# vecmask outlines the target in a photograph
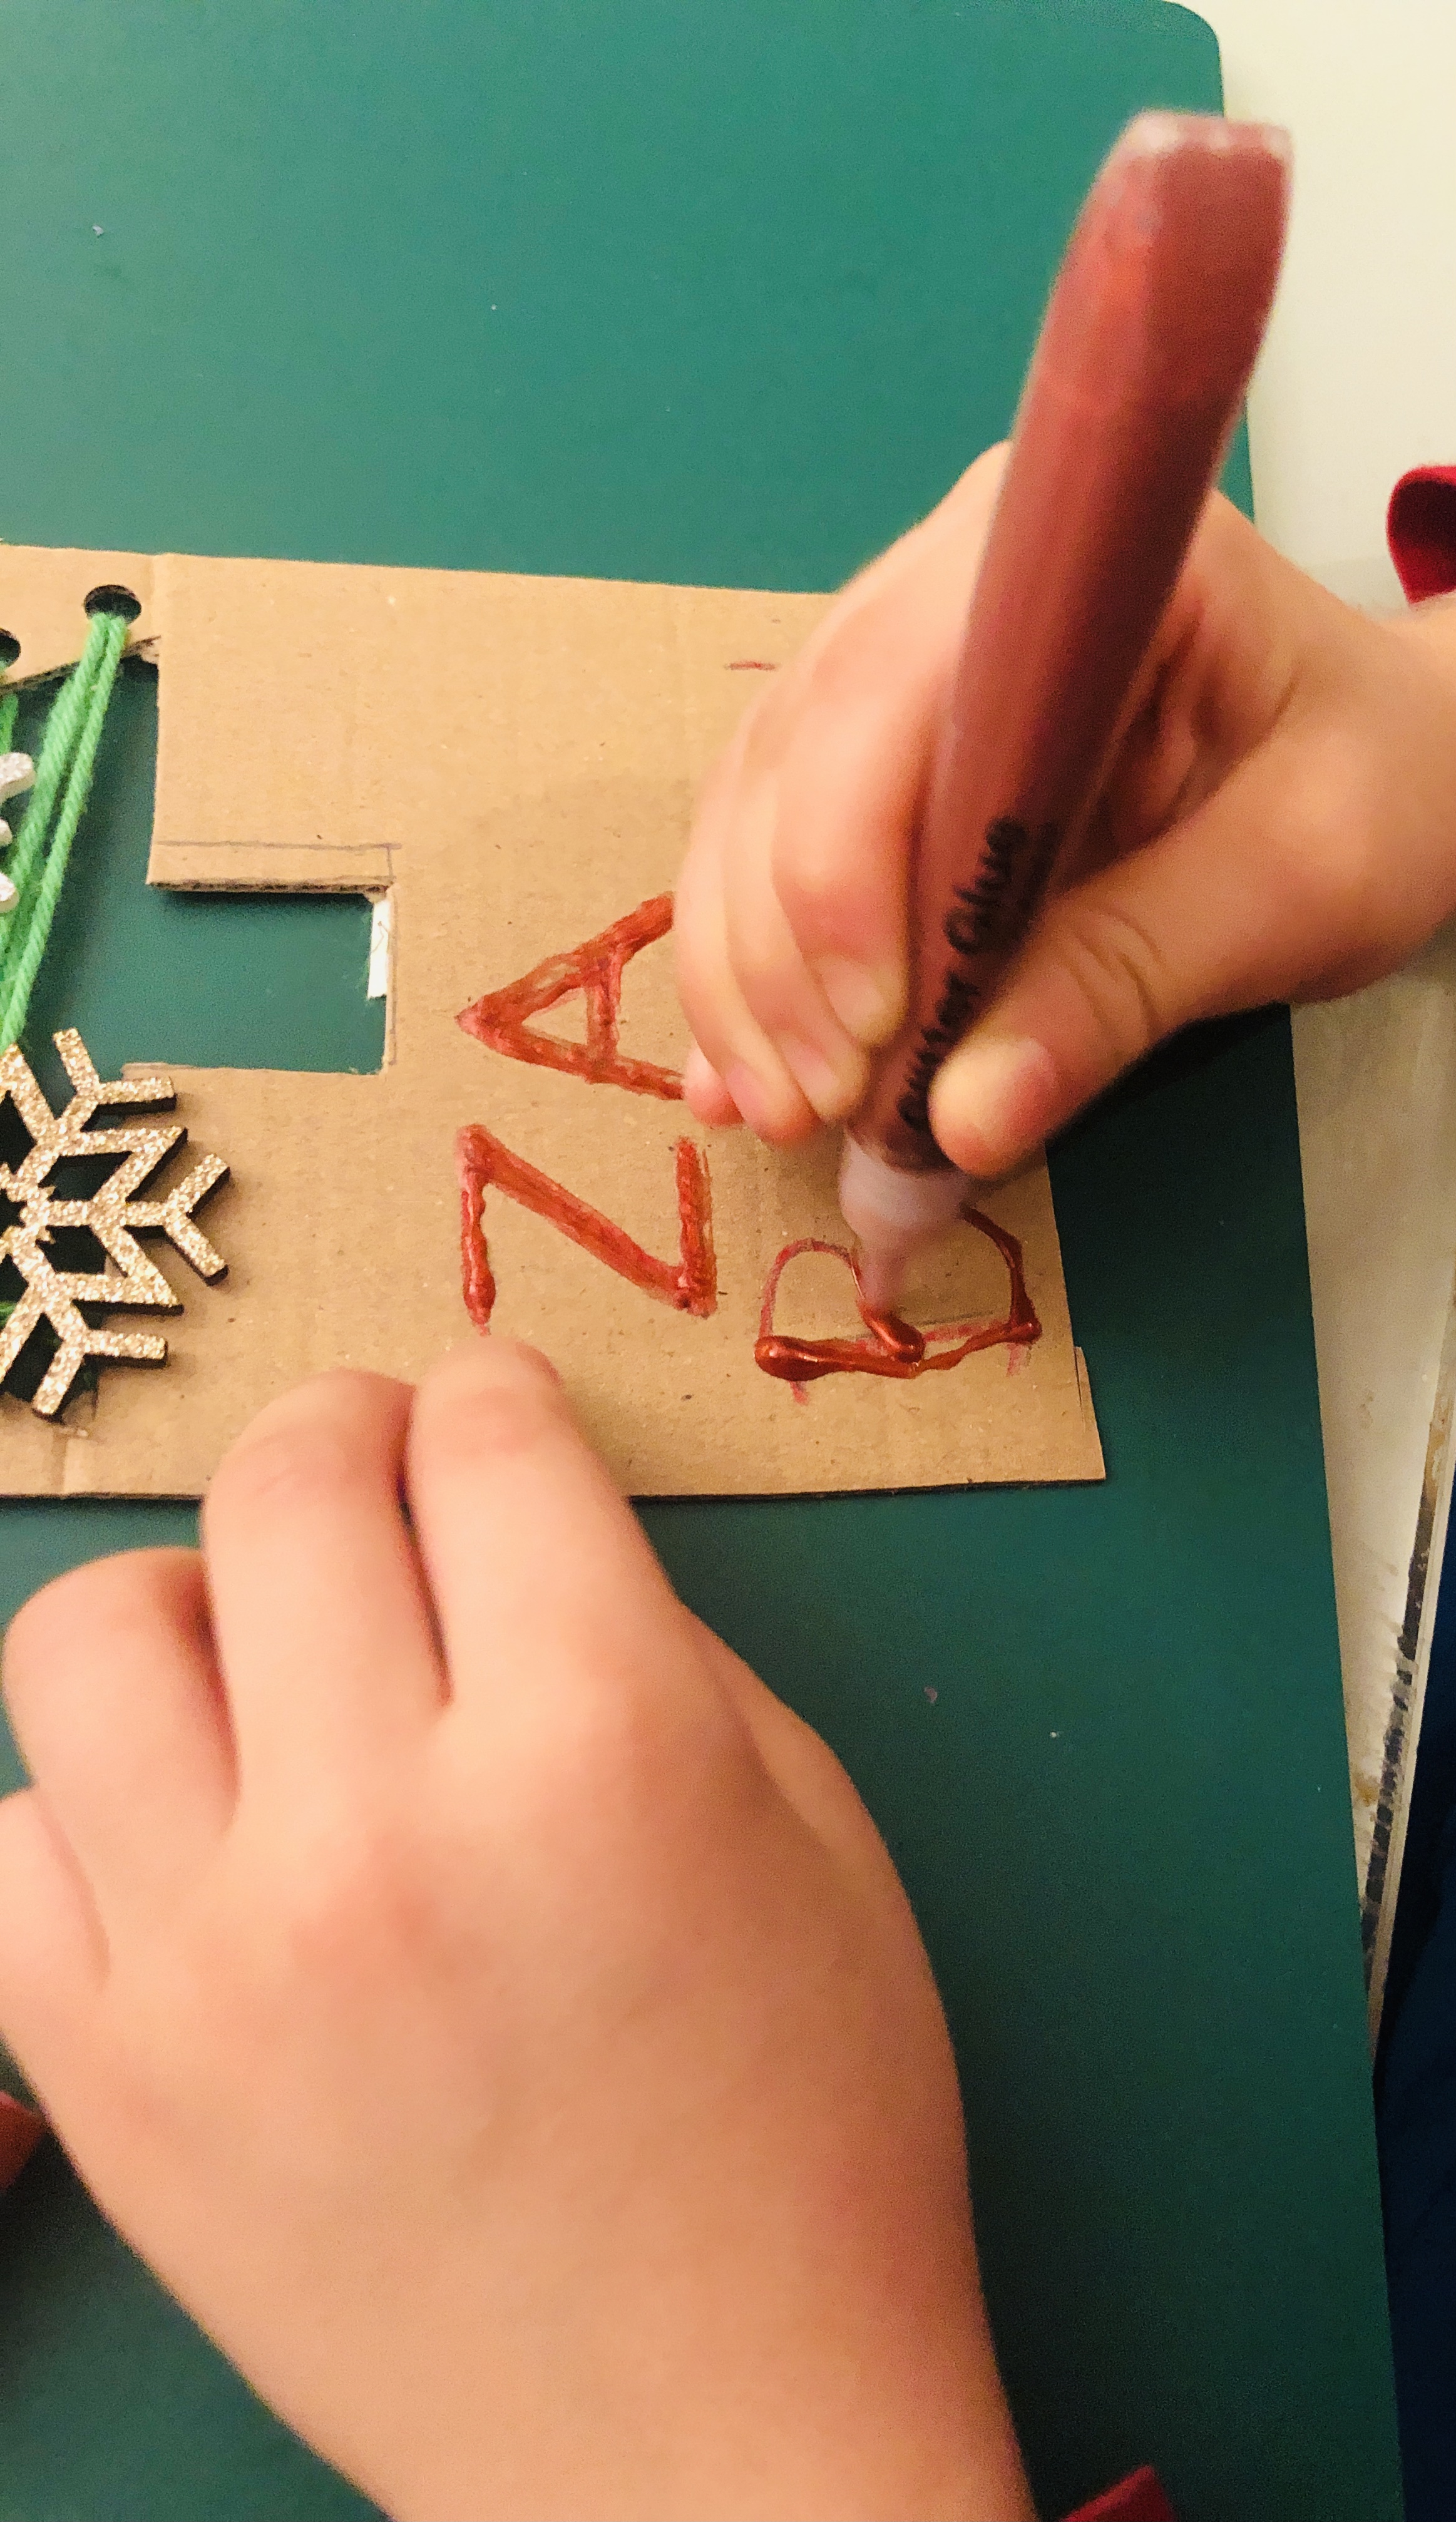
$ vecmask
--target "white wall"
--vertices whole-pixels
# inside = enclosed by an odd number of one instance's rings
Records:
[[[1413,462],[1456,459],[1456,0],[1201,0],[1221,43],[1229,112],[1286,123],[1295,138],[1294,212],[1282,289],[1249,403],[1257,522],[1280,547],[1350,602],[1383,608],[1402,601],[1385,547],[1384,517],[1390,487]],[[1431,1563],[1437,1569],[1452,1471],[1451,1418],[1456,1392],[1451,1263],[1456,1244],[1456,923],[1403,972],[1336,1005],[1295,1010],[1293,1033],[1314,1317],[1344,1682],[1358,1877],[1377,1921],[1372,2023],[1378,2014],[1423,1696],[1434,1589],[1428,1587],[1413,1670],[1401,1652],[1401,1632],[1424,1581],[1419,1517],[1427,1489],[1438,1508]],[[1391,1863],[1380,1900],[1367,1871],[1378,1805],[1391,1821]]]
[[[1220,39],[1229,113],[1286,123],[1295,143],[1294,209],[1284,281],[1249,406],[1253,473],[1258,522],[1279,547],[1348,599],[1362,604],[1399,601],[1385,550],[1384,511],[1392,482],[1413,462],[1456,459],[1456,0],[1194,0]]]

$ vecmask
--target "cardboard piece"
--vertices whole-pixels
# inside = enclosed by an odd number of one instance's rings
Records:
[[[12,679],[56,669],[79,651],[88,590],[121,584],[143,599],[130,640],[160,663],[160,727],[151,881],[181,887],[356,890],[390,897],[394,960],[384,1070],[372,1077],[169,1068],[190,1141],[179,1167],[215,1154],[232,1174],[208,1204],[208,1236],[230,1264],[219,1289],[165,1264],[185,1310],[165,1324],[170,1360],[161,1375],[109,1366],[55,1424],[0,1393],[0,1488],[9,1493],[195,1495],[258,1407],[312,1371],[342,1364],[413,1378],[485,1313],[493,1280],[493,1326],[545,1346],[561,1369],[587,1431],[632,1494],[752,1493],[1101,1478],[1104,1466],[1086,1378],[1072,1342],[1049,1181],[1041,1164],[987,1198],[988,1215],[1018,1241],[1041,1337],[987,1347],[911,1381],[840,1373],[797,1390],[754,1363],[766,1282],[782,1247],[802,1239],[842,1245],[832,1138],[788,1156],[695,1127],[675,1092],[687,1040],[674,992],[666,910],[697,785],[764,672],[787,659],[825,608],[821,596],[240,560],[12,549],[0,551],[0,623],[21,645]],[[987,1236],[964,1227],[936,1252],[905,1308],[920,1326],[986,1324],[1009,1314],[1008,1262]],[[786,1262],[776,1293],[776,1330],[813,1337],[859,1337],[846,1262],[813,1250]],[[566,1194],[566,1232],[547,1220],[553,1185]]]

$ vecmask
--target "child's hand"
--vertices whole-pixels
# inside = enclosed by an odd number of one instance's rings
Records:
[[[992,1177],[1010,1168],[1156,1042],[1190,1020],[1276,1000],[1337,996],[1394,968],[1456,908],[1456,611],[1440,606],[1384,626],[1357,616],[1278,556],[1224,499],[1211,498],[1108,769],[1085,847],[991,1007],[935,1082],[930,1114],[941,1146],[967,1173]],[[896,1029],[905,1004],[906,867],[924,779],[1004,454],[981,457],[937,510],[848,587],[801,653],[752,707],[705,793],[679,890],[676,924],[681,995],[697,1043],[687,1072],[688,1101],[703,1120],[744,1119],[763,1137],[785,1144],[859,1102],[871,1049]]]
[[[392,2511],[427,2522],[710,2522],[710,2517],[1025,2516],[1030,2513],[979,2303],[954,2064],[921,1943],[884,1848],[838,1762],[676,1599],[632,1517],[581,1440],[544,1362],[497,1337],[456,1354],[420,1388],[336,1374],[268,1408],[223,1465],[205,1510],[205,1550],[119,1557],[59,1580],[20,1614],[7,1649],[7,1700],[35,1787],[0,1805],[0,2025],[99,2202],[265,2397],[306,2438]]]

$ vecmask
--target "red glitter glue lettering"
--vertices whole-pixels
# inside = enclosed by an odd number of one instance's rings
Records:
[[[680,1139],[675,1149],[681,1254],[676,1265],[651,1256],[618,1225],[509,1149],[486,1128],[476,1123],[460,1130],[455,1145],[461,1193],[461,1245],[464,1300],[471,1320],[482,1332],[489,1330],[496,1293],[485,1230],[484,1197],[491,1187],[540,1217],[646,1294],[695,1317],[706,1318],[716,1311],[717,1293],[709,1176],[701,1155],[690,1140]]]
[[[650,900],[570,952],[547,957],[521,978],[472,1004],[456,1018],[461,1028],[490,1049],[526,1063],[552,1067],[593,1083],[616,1084],[630,1092],[669,1099],[682,1099],[681,1076],[653,1062],[622,1056],[618,1047],[622,978],[626,965],[641,949],[665,936],[673,924],[673,896],[665,893]],[[580,991],[587,1002],[586,1043],[574,1043],[537,1030],[527,1020]]]
[[[857,1261],[848,1247],[815,1238],[802,1238],[783,1247],[772,1265],[765,1287],[755,1360],[762,1371],[798,1387],[834,1373],[859,1373],[905,1380],[957,1367],[968,1354],[1002,1344],[1026,1348],[1041,1336],[1041,1327],[1026,1287],[1021,1242],[977,1209],[966,1209],[963,1222],[992,1240],[1009,1266],[1010,1309],[1002,1321],[938,1326],[925,1332],[891,1313],[875,1311],[864,1299]],[[777,1331],[774,1320],[779,1281],[788,1262],[811,1250],[841,1259],[850,1271],[865,1336],[808,1340]]]
[[[483,1216],[486,1191],[493,1188],[545,1221],[644,1293],[701,1319],[716,1311],[717,1287],[708,1169],[693,1142],[681,1138],[674,1150],[681,1246],[676,1264],[655,1258],[612,1220],[504,1145],[488,1128],[475,1123],[457,1133],[456,1157],[461,1193],[461,1245],[464,1300],[471,1319],[482,1331],[489,1329],[496,1293]],[[508,1057],[662,1099],[681,1099],[681,1077],[657,1063],[624,1056],[619,1048],[620,1002],[624,967],[641,949],[666,935],[673,921],[673,897],[654,897],[571,952],[548,957],[515,982],[487,995],[459,1014],[459,1025],[485,1046]],[[538,1031],[528,1019],[579,991],[587,1001],[586,1041],[577,1044]]]

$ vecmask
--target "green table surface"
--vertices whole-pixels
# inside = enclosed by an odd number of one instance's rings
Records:
[[[1117,126],[1142,104],[1216,105],[1213,37],[1165,0],[8,0],[0,16],[8,347],[1,529],[13,540],[827,587],[921,510],[1008,421],[1047,283],[1079,197]],[[1074,1325],[1087,1355],[1110,1473],[1104,1488],[653,1506],[643,1518],[685,1597],[835,1744],[885,1830],[920,1917],[957,2037],[987,2286],[1010,2393],[1044,2506],[1056,2512],[1151,2456],[1189,2522],[1383,2522],[1399,2511],[1347,1795],[1288,1025],[1275,1013],[1186,1040],[1065,1139],[1053,1162]],[[108,2231],[49,2148],[0,2209],[0,2522],[272,2521],[360,2509],[260,2408]],[[363,1000],[364,906],[165,899],[142,887],[156,688],[128,670],[31,1035],[78,1019],[104,1068],[129,1056],[311,1068],[372,1065],[380,1012]],[[0,1516],[2,1608],[85,1556],[192,1531],[184,1507],[10,1504]]]

